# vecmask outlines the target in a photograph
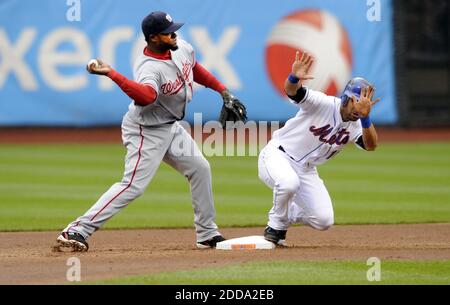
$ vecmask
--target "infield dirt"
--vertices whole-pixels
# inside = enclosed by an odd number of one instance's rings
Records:
[[[290,229],[287,236],[288,248],[278,248],[274,250],[245,250],[229,251],[209,249],[205,250],[196,249],[194,229],[103,230],[96,233],[89,239],[90,249],[88,253],[60,253],[51,251],[59,232],[0,232],[0,284],[66,284],[67,258],[74,256],[79,257],[82,265],[82,281],[88,281],[172,271],[217,267],[234,264],[258,261],[303,260],[308,261],[331,260],[360,260],[364,263],[370,257],[375,256],[381,259],[400,260],[450,260],[450,224],[404,224],[402,225],[338,225],[325,232],[318,232],[306,227],[294,227]],[[262,234],[264,227],[255,228],[225,228],[220,231],[225,237],[230,238]]]

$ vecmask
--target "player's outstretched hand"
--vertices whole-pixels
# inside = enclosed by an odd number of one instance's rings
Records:
[[[361,92],[359,101],[356,101],[356,97],[352,97],[353,99],[355,111],[359,114],[360,117],[367,117],[369,114],[373,105],[374,105],[380,101],[380,97],[374,101],[372,100],[375,90],[374,86],[369,86],[369,87],[361,89]]]
[[[301,80],[301,81],[306,80],[313,79],[314,77],[308,73],[310,73],[310,71],[311,67],[314,61],[313,57],[309,54],[305,52],[303,52],[301,58],[300,57],[300,53],[301,52],[297,51],[295,56],[295,60],[292,66],[292,74]]]
[[[99,59],[97,59],[94,61],[89,62],[87,66],[86,67],[87,71],[92,74],[105,75],[106,75],[112,70],[111,66],[103,62]]]

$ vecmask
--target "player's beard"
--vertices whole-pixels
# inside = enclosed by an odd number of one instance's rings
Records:
[[[161,49],[164,51],[170,50],[172,51],[176,51],[178,49],[178,45],[175,43],[176,44],[162,43],[161,45]]]

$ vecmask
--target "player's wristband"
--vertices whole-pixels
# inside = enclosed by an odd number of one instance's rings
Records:
[[[289,74],[288,78],[289,82],[293,84],[297,84],[298,83],[300,79],[297,77],[291,74]]]
[[[363,128],[369,128],[372,124],[372,123],[369,116],[368,116],[364,118],[360,118],[361,123]]]

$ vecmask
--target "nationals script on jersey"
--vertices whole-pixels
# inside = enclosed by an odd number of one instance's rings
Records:
[[[171,55],[172,59],[167,60],[159,59],[142,54],[135,61],[133,74],[136,82],[149,85],[153,87],[157,93],[157,97],[156,101],[146,106],[137,105],[133,102],[129,105],[129,114],[134,121],[142,125],[147,126],[158,125],[183,119],[187,103],[192,99],[193,89],[193,68],[195,64],[195,54],[192,46],[185,41],[178,39],[177,44],[179,48],[175,51],[171,51]]]
[[[300,108],[295,117],[287,121],[284,127],[274,132],[270,143],[277,147],[281,146],[289,157],[299,165],[304,166],[311,167],[325,163],[329,159],[339,153],[348,142],[355,143],[362,134],[362,128],[360,120],[344,122],[341,117],[340,110],[341,102],[339,98],[332,96],[328,96],[323,93],[308,89],[307,88],[305,97],[300,102],[292,102]]]

